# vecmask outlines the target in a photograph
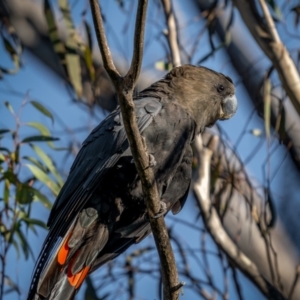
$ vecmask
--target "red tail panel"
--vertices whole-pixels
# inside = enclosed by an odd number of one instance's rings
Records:
[[[71,263],[68,268],[68,275],[67,273],[69,283],[76,289],[78,289],[81,285],[88,274],[90,269],[90,266],[88,266],[84,268],[79,272],[76,274],[72,274],[71,269]]]
[[[65,240],[62,245],[60,249],[59,250],[57,259],[59,264],[62,265],[66,264],[65,263],[70,249],[68,245],[69,237],[70,239],[71,233]]]

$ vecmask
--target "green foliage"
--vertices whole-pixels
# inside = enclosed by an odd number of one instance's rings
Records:
[[[158,61],[155,63],[155,67],[157,70],[164,71],[170,71],[173,67],[172,63],[168,63],[164,61]]]
[[[47,117],[51,119],[51,120],[53,124],[54,120],[52,113],[46,108],[41,104],[39,102],[35,101],[30,101],[31,104],[39,111],[44,115]]]
[[[271,88],[272,88],[270,79],[266,77],[264,81],[264,85],[263,89],[264,93],[264,113],[265,129],[266,137],[269,142],[270,138],[270,134],[271,118]]]
[[[21,65],[22,46],[20,41],[19,40],[14,28],[6,18],[5,21],[1,23],[1,27],[0,36],[1,36],[4,47],[5,50],[10,57],[14,64],[14,68],[8,68],[1,66],[0,67],[0,79],[2,78],[2,74],[14,74],[18,72]]]
[[[92,83],[95,79],[95,72],[92,57],[92,44],[91,31],[87,22],[84,23],[88,43],[84,43],[76,31],[72,18],[71,12],[68,0],[59,0],[58,3],[67,34],[67,40],[63,43],[60,38],[60,33],[56,25],[55,16],[50,4],[50,0],[45,0],[44,5],[44,10],[48,27],[49,36],[53,46],[53,48],[57,55],[61,64],[65,71],[66,77],[69,82],[75,91],[78,98],[82,98],[82,67],[86,68]]]
[[[37,202],[49,209],[51,208],[51,203],[48,197],[56,197],[63,184],[63,180],[53,161],[45,149],[56,149],[52,142],[58,140],[58,138],[52,137],[48,128],[44,124],[37,122],[22,123],[20,119],[22,110],[26,105],[31,104],[42,114],[50,118],[52,122],[54,120],[52,115],[43,105],[36,101],[29,102],[24,100],[19,111],[17,113],[9,102],[5,102],[4,105],[12,115],[15,121],[15,128],[0,128],[0,184],[4,193],[0,197],[0,257],[1,273],[5,275],[5,258],[10,250],[14,248],[20,258],[22,254],[26,259],[34,255],[25,233],[31,231],[36,234],[38,227],[46,228],[46,224],[43,221],[32,218],[30,214],[33,203]],[[17,285],[13,282],[14,278],[8,278],[6,274],[1,280],[0,284],[5,286],[4,292],[7,293],[14,291],[19,293]],[[20,131],[23,126],[30,126],[39,132],[39,135],[31,135],[20,139]],[[1,146],[2,141],[7,145],[12,145],[9,149]],[[21,155],[25,152],[31,154],[27,155]],[[37,145],[45,144],[43,148]],[[4,296],[0,294],[0,299]],[[10,139],[11,143],[7,143]]]

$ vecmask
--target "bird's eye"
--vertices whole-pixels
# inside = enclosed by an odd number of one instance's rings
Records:
[[[217,90],[219,93],[223,91],[224,91],[224,86],[223,85],[219,85],[217,88]]]

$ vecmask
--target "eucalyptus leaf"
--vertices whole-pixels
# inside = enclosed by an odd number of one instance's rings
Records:
[[[8,205],[10,192],[10,182],[6,179],[4,182],[4,186],[3,197],[5,205]]]
[[[44,172],[40,169],[33,165],[27,164],[24,165],[27,166],[36,178],[47,186],[53,193],[56,197],[58,194],[60,189],[58,185]]]
[[[20,58],[20,54],[22,53],[17,53],[17,51],[15,48],[7,38],[3,35],[2,36],[4,47],[11,57],[12,61],[13,60],[15,67],[14,69],[6,69],[6,73],[13,74],[17,73],[19,71],[21,63]]]
[[[36,145],[31,145],[31,146],[36,153],[42,160],[51,173],[52,173],[59,184],[61,187],[63,184],[63,180],[60,175],[55,166],[52,160],[41,148]]]
[[[3,173],[3,178],[8,180],[11,183],[15,185],[18,183],[18,179],[16,175],[15,175],[11,169],[9,169]]]
[[[54,48],[55,54],[56,52],[59,57],[62,64],[63,65],[64,65],[63,61],[65,52],[66,52],[64,44],[60,41],[58,29],[56,25],[54,14],[52,10],[50,5],[49,0],[45,0],[44,3],[44,11],[48,28],[48,30],[49,36]]]
[[[88,69],[90,78],[92,82],[94,82],[96,77],[95,76],[95,71],[93,63],[92,53],[90,48],[86,46],[84,52],[84,58],[87,69]]]
[[[3,161],[1,162],[5,161],[5,157],[4,157],[3,153],[0,152],[0,161]]]
[[[45,229],[49,229],[48,228],[44,222],[40,220],[36,219],[28,218],[25,217],[21,219],[25,222],[27,223],[25,224],[32,225],[33,225],[41,227]]]
[[[26,259],[30,258],[29,257],[30,254],[34,260],[34,255],[30,246],[27,240],[22,231],[20,225],[15,231],[15,235],[19,238],[19,242],[23,251],[23,253]]]
[[[48,170],[46,166],[41,163],[43,162],[41,162],[37,159],[35,157],[29,156],[24,156],[23,159],[27,160],[37,167],[39,168],[46,173],[48,172]]]
[[[10,129],[0,129],[0,135],[7,133],[11,131]]]
[[[18,185],[17,183],[16,198],[19,204],[28,204],[32,202],[34,197],[34,195],[33,188],[27,185],[28,184],[19,183]]]
[[[26,125],[37,129],[43,136],[49,136],[51,135],[49,129],[44,125],[38,122],[30,122],[26,123]]]
[[[269,78],[265,78],[264,83],[264,93],[263,97],[264,101],[264,115],[265,129],[266,137],[269,142],[270,138],[270,133],[271,115],[271,82]]]
[[[58,0],[59,7],[61,12],[63,16],[64,21],[66,26],[66,28],[69,32],[69,33],[75,30],[75,29],[72,18],[71,13],[71,11],[69,5],[68,0]]]
[[[44,125],[38,122],[29,122],[25,124],[28,126],[30,126],[36,129],[40,132],[42,136],[50,137],[51,135],[51,134],[48,128]],[[57,148],[53,145],[52,141],[54,140],[50,140],[46,142],[52,149],[59,150],[65,150],[62,148]],[[41,140],[44,141],[46,140]],[[41,141],[40,139],[39,141]]]
[[[69,79],[76,93],[79,98],[82,96],[82,90],[81,75],[81,71],[80,58],[78,54],[74,53],[70,53],[66,54],[66,65],[68,73]]]
[[[60,139],[58,138],[57,138],[50,136],[31,136],[29,137],[28,137],[22,140],[21,143],[39,142],[41,142],[56,141]]]
[[[14,115],[15,115],[15,113],[13,108],[9,102],[7,101],[4,103],[8,110]]]
[[[173,67],[174,66],[170,63],[168,63],[164,61],[158,61],[155,63],[155,67],[157,70],[164,71],[170,71]]]
[[[51,209],[52,205],[52,204],[45,195],[38,190],[37,189],[33,189],[34,195],[34,201],[41,202],[47,209]]]
[[[52,123],[54,122],[54,118],[51,112],[44,106],[40,103],[36,101],[33,100],[29,102],[39,111],[44,115],[51,119]]]

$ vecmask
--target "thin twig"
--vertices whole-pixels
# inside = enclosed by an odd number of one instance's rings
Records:
[[[136,22],[134,52],[130,70],[124,78],[120,77],[114,66],[106,39],[104,31],[100,8],[97,0],[90,0],[94,23],[100,49],[103,56],[104,65],[115,87],[118,97],[122,114],[125,129],[134,161],[140,178],[142,183],[143,192],[147,201],[146,202],[151,227],[154,237],[159,255],[162,268],[162,275],[164,287],[164,300],[178,299],[180,290],[175,288],[179,285],[175,259],[166,228],[164,218],[153,218],[159,211],[161,207],[154,174],[152,169],[149,165],[149,157],[138,128],[134,107],[134,103],[132,97],[134,88],[141,69],[143,50],[143,41],[144,35],[147,4],[148,0],[140,0],[137,11]]]
[[[256,4],[254,0],[233,0],[234,5],[238,8],[240,14],[249,30],[261,48],[272,62],[278,74],[284,88],[299,116],[300,114],[300,76],[295,64],[291,57],[290,53],[280,39],[277,31],[267,6],[266,5],[265,0],[259,0],[266,20],[265,25],[267,26],[262,26],[263,20],[259,19],[259,15],[256,8]]]
[[[134,47],[132,60],[130,68],[126,76],[126,78],[131,79],[130,83],[132,84],[132,89],[133,89],[137,82],[137,80],[139,76],[142,64],[144,44],[144,35],[145,29],[144,31],[146,21],[147,5],[147,1],[139,1],[137,12],[136,22],[135,26],[134,43]]]
[[[232,272],[233,281],[237,294],[239,300],[243,300],[244,299],[243,296],[241,286],[238,280],[236,268],[234,266],[230,265]]]
[[[274,41],[280,43],[281,41],[277,31],[272,17],[268,8],[267,4],[265,0],[259,0],[264,16],[270,33]]]
[[[162,0],[162,3],[164,8],[165,16],[166,18],[168,31],[167,32],[168,42],[170,49],[172,60],[173,67],[181,66],[181,62],[180,53],[178,45],[177,32],[175,18],[174,13],[172,9],[171,2],[170,0]]]
[[[105,69],[114,83],[120,78],[120,75],[115,66],[112,57],[107,41],[104,28],[101,14],[101,10],[99,5],[98,0],[90,0],[90,2],[92,14],[94,25],[96,29],[96,34],[100,51],[102,56],[103,62]]]
[[[229,258],[233,260],[240,270],[254,282],[261,291],[261,292],[267,296],[269,295],[268,287],[265,281],[262,277],[254,263],[245,255],[240,251],[227,234],[222,225],[219,217],[215,209],[211,204],[210,195],[210,167],[211,157],[218,141],[218,136],[213,137],[208,148],[203,148],[201,137],[197,135],[194,145],[197,150],[196,152],[198,163],[200,167],[197,173],[196,173],[193,185],[193,190],[202,214],[205,225],[218,247],[224,251]]]
[[[288,297],[288,299],[292,299],[292,297],[294,293],[297,283],[299,279],[300,270],[300,266],[299,264],[296,268],[296,272],[294,280],[289,292]]]

